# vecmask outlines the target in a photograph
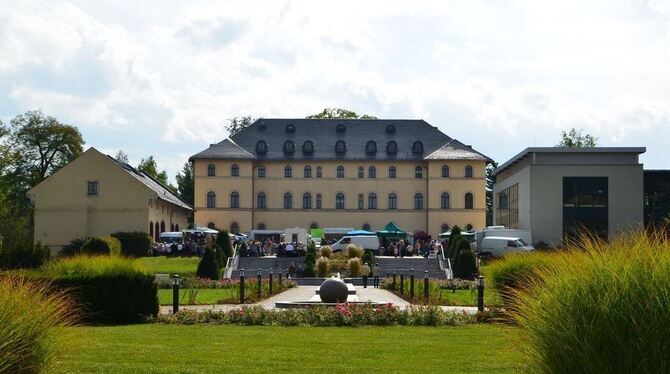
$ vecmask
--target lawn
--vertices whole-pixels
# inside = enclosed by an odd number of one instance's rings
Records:
[[[504,373],[518,371],[522,362],[521,352],[513,346],[517,328],[483,324],[444,328],[426,327],[363,327],[359,328],[339,327],[264,327],[201,325],[145,325],[103,327],[81,327],[71,328],[74,349],[70,349],[58,362],[57,372],[100,373],[144,373],[295,372],[395,372]]]
[[[178,274],[182,277],[187,276],[195,276],[200,257],[175,257],[157,256],[155,257],[143,257],[136,260],[139,263],[147,268],[154,274],[160,273],[167,274]]]
[[[216,304],[221,300],[226,300],[234,297],[239,298],[239,294],[230,289],[194,289],[198,291],[195,294],[195,303],[192,303],[190,299],[193,295],[190,290],[184,289],[180,289],[180,304],[184,305],[187,304]],[[172,289],[158,289],[159,303],[162,305],[172,305]]]

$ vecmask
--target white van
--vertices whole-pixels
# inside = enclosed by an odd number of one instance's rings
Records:
[[[483,257],[500,257],[510,253],[519,252],[529,252],[535,249],[534,247],[528,244],[522,239],[518,237],[507,237],[491,236],[489,237],[484,237],[479,246],[479,255]]]
[[[379,238],[375,235],[363,235],[359,236],[345,236],[343,237],[335,243],[331,245],[331,247],[335,253],[346,249],[346,246],[350,244],[356,244],[364,249],[370,249],[374,251],[378,250],[380,245]]]

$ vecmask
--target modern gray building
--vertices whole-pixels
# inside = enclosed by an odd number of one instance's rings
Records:
[[[623,230],[636,229],[643,225],[643,166],[639,161],[639,155],[647,150],[643,147],[613,147],[579,148],[536,147],[527,148],[494,170],[493,203],[494,224],[512,228],[531,230],[533,244],[561,245],[564,239],[584,229],[604,238],[608,238]]]

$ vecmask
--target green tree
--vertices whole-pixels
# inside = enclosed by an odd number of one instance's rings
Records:
[[[589,134],[583,134],[583,132],[580,128],[579,130],[572,128],[570,131],[561,131],[561,138],[560,142],[555,147],[578,148],[589,148],[596,147],[598,138],[595,137]]]
[[[198,265],[196,274],[200,278],[206,278],[214,280],[218,280],[219,276],[219,267],[215,259],[215,255],[211,248],[206,248],[203,256]]]
[[[153,177],[165,186],[175,190],[174,186],[169,185],[168,178],[167,174],[165,170],[158,172],[158,167],[154,157],[150,155],[148,158],[142,158],[137,168],[138,170],[143,172]]]
[[[193,206],[194,202],[194,176],[193,165],[187,161],[180,172],[176,176],[177,187],[177,191],[182,200]]]
[[[231,137],[235,135],[244,129],[250,126],[255,120],[250,116],[244,116],[240,117],[235,117],[229,120],[228,124],[225,129],[228,130],[229,134]]]
[[[369,115],[358,115],[356,112],[345,109],[339,108],[326,108],[319,113],[312,115],[307,116],[306,118],[311,119],[377,119],[377,117]]]
[[[115,154],[114,158],[118,161],[126,164],[130,163],[129,162],[128,156],[124,151],[120,150]]]

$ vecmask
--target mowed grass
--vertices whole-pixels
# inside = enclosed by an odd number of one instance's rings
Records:
[[[197,289],[196,299],[195,303],[191,303],[190,297],[191,293],[188,289],[181,289],[179,298],[182,305],[191,304],[215,304],[222,300],[228,300],[234,297],[235,295],[231,289]],[[158,291],[159,301],[160,305],[172,305],[173,299],[173,291],[170,289],[159,289]]]
[[[483,324],[444,328],[426,327],[278,327],[198,325],[144,325],[104,327],[73,327],[74,347],[57,363],[56,372],[71,373],[255,373],[267,372],[294,373],[308,372],[347,373],[351,372],[370,373],[380,372],[503,373],[518,371],[522,362],[521,354],[514,344],[517,328]]]
[[[154,257],[141,257],[136,260],[137,263],[147,268],[152,274],[178,274],[182,277],[187,276],[195,276],[200,258],[196,256],[194,257],[175,257],[158,256]]]
[[[446,305],[469,306],[477,306],[477,298],[478,294],[476,289],[470,290],[456,290],[455,292],[447,289],[442,291],[442,295],[447,301]],[[495,289],[491,287],[486,287],[484,293],[484,299],[485,305],[496,306],[501,305],[501,301],[499,296]]]

